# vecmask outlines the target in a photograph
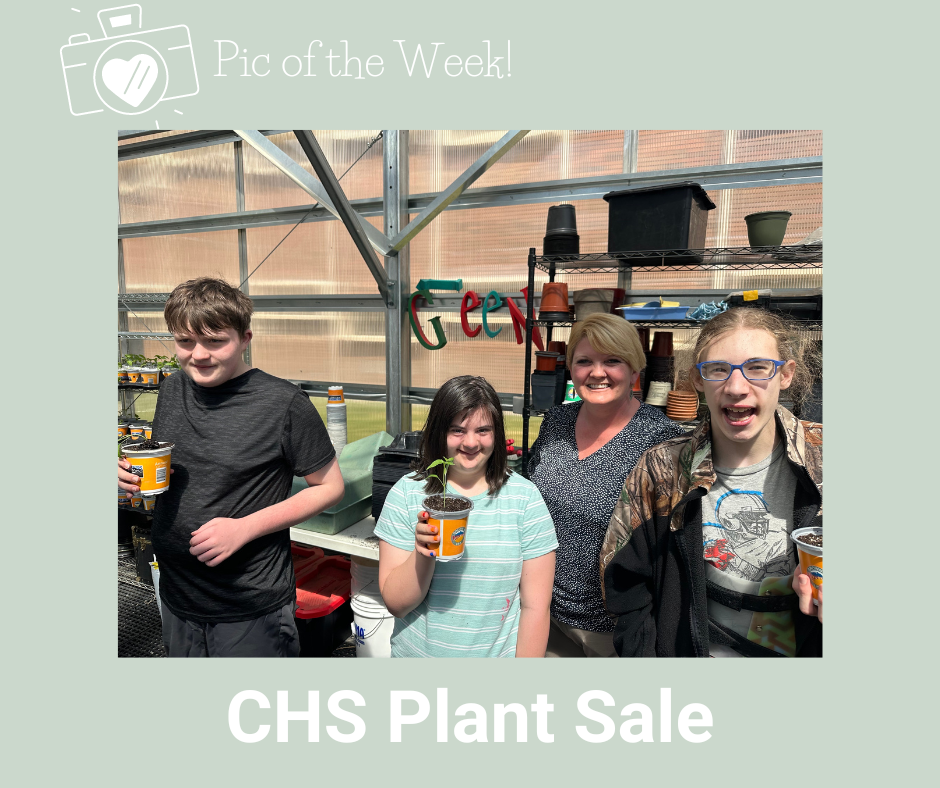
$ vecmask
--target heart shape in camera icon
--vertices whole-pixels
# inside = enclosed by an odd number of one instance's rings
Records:
[[[159,77],[159,67],[154,58],[147,54],[141,53],[128,60],[117,58],[110,59],[103,66],[101,72],[101,79],[105,86],[116,96],[136,108],[144,101]]]
[[[102,52],[95,66],[94,80],[96,93],[103,104],[113,110],[122,114],[139,114],[152,108],[163,99],[168,84],[166,63],[160,53],[145,42],[137,40],[125,40],[113,45]]]

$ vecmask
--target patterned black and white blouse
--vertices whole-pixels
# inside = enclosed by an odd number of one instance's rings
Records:
[[[597,632],[613,631],[615,622],[607,615],[603,604],[599,571],[599,551],[615,506],[626,477],[646,450],[684,432],[679,426],[657,409],[643,403],[625,428],[602,447],[584,459],[579,461],[575,432],[576,420],[581,406],[580,402],[556,407],[545,416],[528,465],[530,479],[540,492],[554,521],[558,544],[551,613],[557,620],[574,627]]]

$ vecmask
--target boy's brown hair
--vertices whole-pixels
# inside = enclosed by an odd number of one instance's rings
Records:
[[[166,302],[164,312],[165,321],[170,332],[191,332],[201,335],[211,334],[233,327],[241,338],[249,330],[253,306],[251,299],[237,288],[221,279],[202,277],[179,284],[172,292]]]

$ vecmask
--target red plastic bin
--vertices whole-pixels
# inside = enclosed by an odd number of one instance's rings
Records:
[[[297,577],[297,608],[295,618],[299,634],[302,657],[329,657],[337,646],[344,642],[349,635],[353,616],[349,601],[351,594],[350,560],[343,556],[330,556],[304,562]]]
[[[299,577],[303,573],[311,566],[325,557],[325,553],[320,547],[303,545],[295,542],[291,542],[291,555],[295,577]]]

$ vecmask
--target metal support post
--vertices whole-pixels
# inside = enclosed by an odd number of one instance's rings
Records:
[[[236,210],[240,213],[245,212],[244,165],[244,157],[242,141],[239,139],[234,142],[235,170],[236,196]],[[248,278],[247,228],[238,228],[237,233],[238,243],[239,275],[240,289],[246,295],[250,294]],[[250,344],[244,351],[243,356],[245,363],[251,366],[251,349]]]
[[[384,257],[390,297],[385,314],[386,352],[386,431],[393,436],[412,429],[412,404],[402,401],[411,386],[411,346],[407,310],[407,304],[411,286],[410,277],[410,244],[406,244],[397,253]],[[408,204],[409,192],[409,138],[407,130],[386,130],[383,134],[383,180],[384,228],[386,236],[393,237],[409,222]]]
[[[531,412],[530,379],[531,371],[531,354],[534,314],[534,294],[535,248],[530,248],[528,258],[528,272],[527,289],[528,297],[526,301],[526,323],[523,398],[522,449],[522,475],[528,479],[529,441],[529,423]]]
[[[134,403],[133,392],[125,390],[119,390],[119,398],[122,418],[131,419],[136,419],[136,414],[133,407]],[[118,239],[118,284],[119,294],[126,294],[126,287],[122,239]],[[118,332],[128,332],[128,315],[126,310],[118,310]],[[129,348],[130,341],[124,337],[119,337],[118,356],[119,365],[123,356],[131,352]],[[142,351],[142,342],[140,342],[141,347]]]
[[[624,137],[623,173],[627,174],[636,173],[637,169],[638,137],[638,130],[624,130]],[[621,264],[618,274],[617,287],[623,289],[626,295],[632,288],[632,268]]]

